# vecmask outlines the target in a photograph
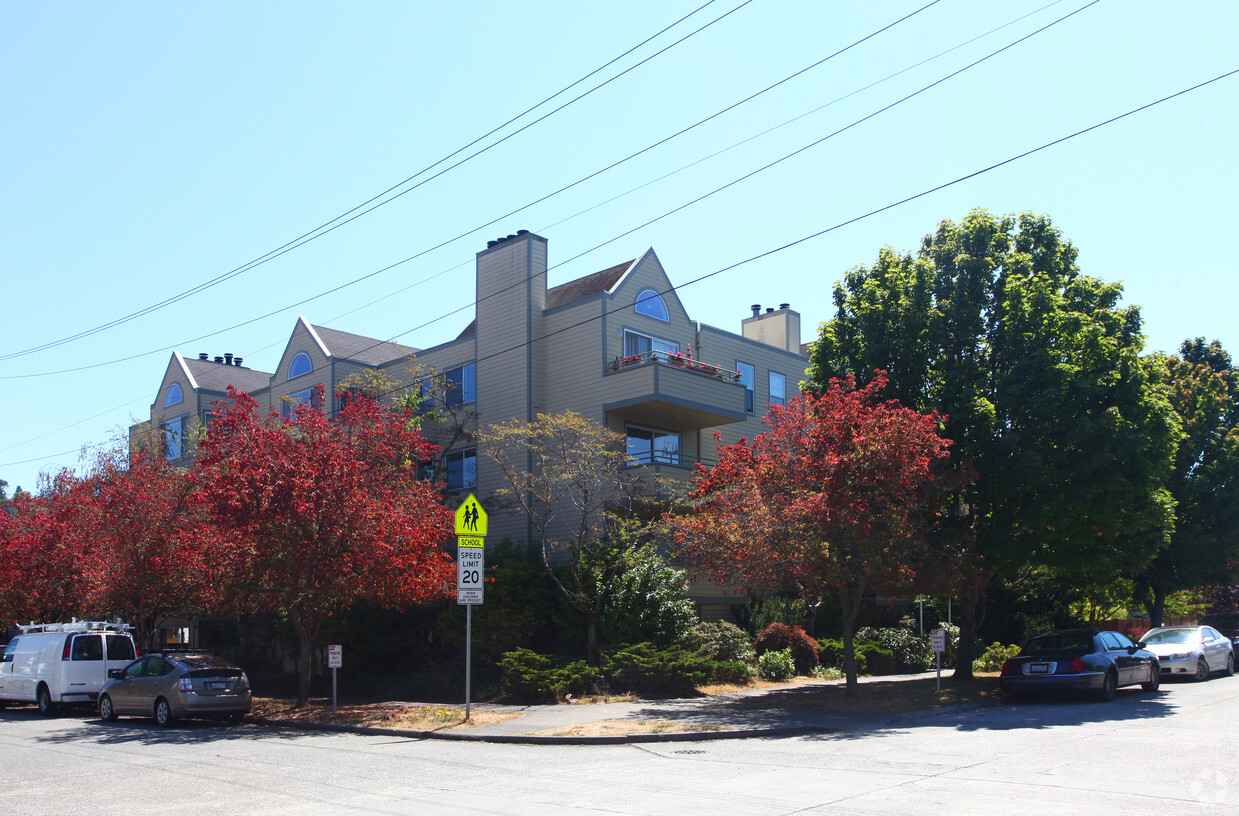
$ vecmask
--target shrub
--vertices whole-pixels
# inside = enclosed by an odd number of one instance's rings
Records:
[[[505,698],[520,702],[554,702],[569,694],[584,695],[593,690],[599,681],[599,671],[582,661],[567,662],[522,648],[504,654],[500,661],[502,694]]]
[[[895,655],[888,649],[877,643],[870,641],[855,640],[854,647],[858,674],[875,675],[884,675],[896,673],[897,661]]]
[[[930,648],[927,638],[921,638],[906,628],[878,628],[864,627],[856,632],[856,639],[875,643],[892,653],[894,660],[894,666],[890,673],[898,671],[925,671],[934,664],[934,655]]]
[[[649,642],[664,646],[683,642],[698,620],[694,603],[684,596],[686,586],[685,571],[669,566],[653,545],[647,545],[626,550],[621,571],[617,574],[605,601],[600,621],[601,629],[611,643]]]
[[[757,659],[757,668],[760,675],[764,678],[774,681],[782,681],[790,679],[796,675],[795,664],[790,649],[785,649],[766,651],[760,654]]]
[[[739,661],[751,664],[756,658],[750,639],[747,633],[737,625],[723,621],[700,622],[691,629],[686,640],[690,647],[700,650],[716,661]]]
[[[841,669],[844,661],[844,649],[842,639],[838,638],[824,638],[817,641],[819,650],[819,661],[821,665]]]
[[[759,633],[753,646],[759,657],[766,652],[788,649],[792,655],[796,674],[808,675],[819,663],[817,643],[809,637],[802,627],[778,623],[770,623]]]
[[[743,661],[714,661],[713,666],[713,681],[722,684],[732,684],[743,685],[750,682],[755,673],[754,665]]]
[[[610,689],[621,689],[652,696],[692,696],[698,687],[713,678],[715,663],[703,654],[689,651],[680,647],[659,648],[650,643],[641,643],[620,648],[603,654],[603,671]]]
[[[973,672],[994,672],[1000,670],[1005,661],[1018,655],[1021,648],[1017,645],[1009,645],[1005,646],[998,642],[993,642],[973,663]]]

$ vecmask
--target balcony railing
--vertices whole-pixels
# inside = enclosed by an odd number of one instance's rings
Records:
[[[671,366],[727,382],[740,382],[740,372],[720,366],[702,362],[682,354],[654,350],[641,354],[615,358],[610,365],[611,371],[619,371],[626,368],[652,363]]]

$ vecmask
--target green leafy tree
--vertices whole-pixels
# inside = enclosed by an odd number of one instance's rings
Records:
[[[927,588],[960,599],[961,651],[954,678],[971,680],[972,644],[985,615],[988,585],[997,578],[1014,576],[1023,565],[1044,565],[1099,584],[1143,568],[1166,542],[1173,523],[1173,500],[1164,483],[1179,436],[1172,408],[1139,355],[1143,342],[1138,308],[1120,306],[1121,287],[1080,274],[1076,250],[1043,215],[998,216],[974,209],[959,224],[944,220],[913,255],[882,249],[874,266],[851,269],[834,289],[836,316],[824,325],[811,351],[808,387],[821,390],[835,377],[851,375],[867,383],[880,368],[890,376],[883,394],[921,412],[938,411],[951,446],[952,467],[961,475],[936,528],[935,544],[945,564],[942,586]]]
[[[1175,592],[1213,584],[1225,584],[1234,581],[1235,559],[1239,557],[1239,377],[1228,354],[1217,340],[1207,343],[1201,337],[1181,344],[1180,355],[1155,358],[1184,433],[1167,483],[1176,503],[1176,527],[1169,543],[1137,577],[1138,591],[1149,613],[1151,626],[1160,626],[1166,611],[1167,597]]]

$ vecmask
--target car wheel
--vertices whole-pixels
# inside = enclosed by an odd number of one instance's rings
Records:
[[[1149,680],[1141,684],[1142,690],[1150,692],[1154,692],[1158,691],[1160,684],[1160,666],[1156,663],[1152,663],[1150,666]]]
[[[1108,671],[1103,678],[1103,684],[1098,693],[1100,700],[1105,701],[1111,701],[1116,698],[1117,690],[1117,679],[1116,674],[1112,671]]]
[[[1204,681],[1208,679],[1209,675],[1209,667],[1207,662],[1202,655],[1198,660],[1196,670],[1192,678],[1196,681]]]
[[[51,715],[55,710],[55,705],[51,698],[49,689],[45,685],[40,685],[36,695],[37,706],[40,714],[46,716]]]
[[[109,695],[105,694],[100,696],[98,706],[99,715],[101,719],[106,722],[113,722],[117,719],[117,715],[115,711]]]
[[[164,727],[171,725],[173,718],[168,702],[162,697],[156,700],[154,708],[154,718],[157,725]]]
[[[1233,653],[1227,656],[1226,666],[1224,671],[1226,676],[1233,676],[1235,672],[1235,659]]]

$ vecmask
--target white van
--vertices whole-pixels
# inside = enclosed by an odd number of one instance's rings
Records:
[[[8,644],[0,661],[0,707],[13,702],[36,703],[42,714],[51,714],[59,704],[93,704],[104,684],[109,681],[108,670],[123,668],[136,658],[137,652],[127,624],[75,620],[69,623],[19,625],[20,632]]]

